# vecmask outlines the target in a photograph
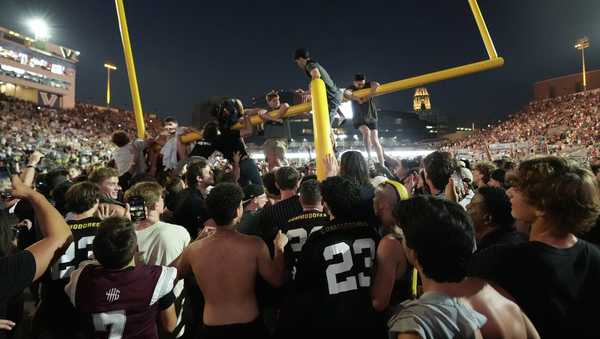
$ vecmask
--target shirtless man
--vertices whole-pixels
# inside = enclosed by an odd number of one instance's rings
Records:
[[[192,271],[205,299],[202,334],[202,338],[262,338],[267,337],[267,330],[260,319],[255,292],[255,282],[258,274],[275,287],[283,284],[285,263],[283,253],[288,238],[280,232],[274,240],[275,254],[272,260],[266,244],[259,238],[238,233],[236,227],[243,213],[243,192],[239,186],[229,183],[224,183],[216,186],[210,193],[206,201],[209,212],[217,225],[212,232],[207,231],[207,226],[201,235],[201,239],[195,242],[184,251],[177,265],[181,277]]]

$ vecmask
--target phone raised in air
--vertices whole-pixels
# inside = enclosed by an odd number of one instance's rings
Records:
[[[127,201],[128,206],[129,204],[129,209],[132,221],[135,222],[143,220],[145,220],[147,216],[146,217],[145,207],[145,203],[144,199],[140,196],[131,196]]]
[[[6,164],[2,166],[0,166],[0,198],[4,200],[6,200],[10,199],[11,194],[10,194],[12,187],[11,178],[12,172],[10,167]]]

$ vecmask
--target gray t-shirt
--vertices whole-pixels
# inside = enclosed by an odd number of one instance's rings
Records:
[[[390,338],[397,338],[398,333],[415,332],[422,338],[432,339],[453,338],[455,339],[462,338],[466,339],[475,338],[475,331],[483,326],[487,320],[485,316],[477,312],[468,306],[459,302],[459,300],[437,292],[426,292],[418,300],[409,300],[401,303],[398,313],[391,317],[388,323]]]

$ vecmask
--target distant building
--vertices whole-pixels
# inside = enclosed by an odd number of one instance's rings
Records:
[[[534,100],[542,100],[572,94],[583,90],[583,85],[582,72],[540,81],[535,83],[533,87]],[[590,90],[600,88],[600,70],[595,70],[586,72],[587,89]]]
[[[70,108],[75,107],[76,67],[80,52],[45,41],[35,40],[0,26],[0,93],[27,101],[33,102],[39,105],[57,108]]]
[[[431,97],[428,91],[425,87],[416,88],[413,98],[413,109],[420,119],[426,123],[427,133],[429,137],[434,137],[445,134],[450,132],[451,128],[450,129],[447,115],[432,107]]]
[[[413,97],[413,108],[415,112],[423,112],[432,109],[431,104],[431,103],[428,91],[425,87],[420,87],[422,88],[417,88]]]

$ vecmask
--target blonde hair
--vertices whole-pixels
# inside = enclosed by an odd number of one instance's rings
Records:
[[[269,139],[264,143],[263,147],[265,155],[266,156],[271,153],[275,154],[276,157],[281,160],[285,160],[285,155],[287,151],[287,144],[284,140],[278,139]]]

